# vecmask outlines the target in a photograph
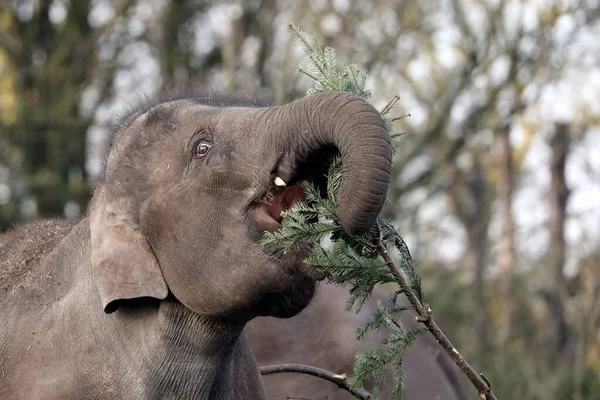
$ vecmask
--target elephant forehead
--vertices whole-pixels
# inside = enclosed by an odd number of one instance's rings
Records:
[[[195,103],[190,99],[163,103],[154,107],[139,117],[134,123],[138,131],[145,132],[139,139],[143,142],[147,140],[156,140],[169,133],[176,133],[177,137],[185,140],[190,138],[200,131],[206,130],[215,136],[224,140],[229,139],[233,142],[243,141],[244,137],[249,136],[255,121],[254,121],[258,108],[232,107],[222,108]]]
[[[216,108],[191,102],[190,100],[177,100],[159,104],[153,107],[138,117],[134,123],[134,129],[143,135],[147,132],[151,132],[164,133],[178,131],[190,132],[192,135],[196,130],[213,125],[218,114],[218,109]]]
[[[215,124],[215,135],[233,139],[236,145],[245,151],[249,151],[255,148],[269,146],[271,141],[279,136],[274,131],[276,127],[270,117],[275,109],[274,107],[260,108],[232,107],[233,108],[221,109]]]
[[[163,102],[146,109],[139,109],[120,121],[117,126],[110,144],[113,147],[121,147],[130,143],[136,139],[145,138],[150,139],[155,131],[164,132],[174,131],[182,121],[197,119],[190,116],[190,112],[195,112],[208,111],[214,108],[207,106],[201,106],[187,100],[177,100],[175,101]]]

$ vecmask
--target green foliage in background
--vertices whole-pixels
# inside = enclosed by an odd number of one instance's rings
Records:
[[[86,169],[86,132],[92,121],[91,115],[83,116],[80,109],[84,89],[92,82],[102,81],[102,69],[97,56],[96,41],[102,32],[90,26],[89,15],[94,2],[87,0],[70,2],[68,10],[60,20],[52,17],[53,1],[43,0],[34,4],[27,2],[0,2],[0,130],[0,184],[5,185],[0,212],[0,232],[17,223],[36,217],[77,216],[84,212],[90,197]]]

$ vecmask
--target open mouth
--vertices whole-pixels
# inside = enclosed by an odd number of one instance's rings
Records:
[[[248,212],[250,217],[256,226],[263,230],[272,232],[280,228],[283,218],[282,213],[291,208],[297,203],[305,200],[302,186],[300,182],[306,181],[313,184],[322,191],[321,189],[326,187],[328,170],[334,156],[337,152],[334,148],[326,147],[311,154],[297,164],[293,176],[289,177],[289,182],[284,181],[285,175],[280,176],[275,172],[271,174],[271,181],[269,184],[269,189],[262,194],[258,199],[253,202]]]
[[[281,178],[275,177],[274,186],[248,213],[251,219],[257,227],[263,230],[273,232],[280,228],[284,218],[283,212],[290,209],[297,203],[305,200],[304,196],[303,187],[299,182],[288,186]],[[307,256],[311,246],[305,244],[299,243],[294,253],[295,259],[293,266],[298,267],[305,265],[301,261]],[[317,281],[323,280],[326,275],[324,271],[309,267],[300,268],[305,275]],[[275,248],[268,252],[273,256],[278,254],[281,256],[281,250]],[[308,179],[308,181],[314,183],[314,181]]]
[[[294,204],[304,201],[303,189],[300,183],[288,187],[284,183],[277,186],[277,182],[275,188],[268,192],[266,196],[261,200],[259,204],[249,212],[256,225],[268,231],[275,231],[281,226],[282,220],[282,212],[292,208]],[[281,178],[275,178],[282,181]]]

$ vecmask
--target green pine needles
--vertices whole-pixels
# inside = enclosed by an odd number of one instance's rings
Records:
[[[389,335],[381,342],[381,346],[356,356],[354,375],[347,379],[352,388],[361,387],[365,381],[373,379],[373,397],[377,399],[380,386],[384,381],[384,372],[389,365],[396,385],[390,399],[402,399],[402,360],[404,352],[427,328],[419,327],[408,330],[401,324],[399,317],[402,312],[413,307],[396,305],[396,300],[399,294],[412,291],[423,305],[420,279],[416,273],[408,248],[390,221],[380,217],[375,227],[367,234],[359,236],[351,235],[344,231],[336,214],[336,195],[341,182],[341,160],[336,158],[329,169],[326,197],[322,197],[312,184],[304,183],[305,201],[284,212],[282,226],[278,231],[266,233],[262,240],[262,245],[278,245],[286,251],[300,242],[313,244],[312,254],[304,260],[307,265],[326,272],[329,282],[351,287],[346,309],[358,312],[369,297],[377,284],[398,282],[398,276],[392,272],[383,257],[377,243],[396,250],[398,262],[407,283],[393,294],[389,307],[380,303],[371,320],[357,329],[356,335],[359,340],[364,338],[370,331],[389,330]],[[329,91],[343,91],[352,93],[367,99],[371,97],[371,92],[365,88],[367,73],[360,70],[353,64],[337,68],[335,52],[331,47],[322,48],[315,39],[311,39],[293,23],[287,28],[308,55],[308,66],[297,70],[314,80],[314,87],[307,91],[307,95]],[[398,137],[389,114],[399,98],[395,97],[380,113],[391,137]]]
[[[342,67],[341,72],[337,67],[335,50],[329,47],[321,48],[316,38],[310,39],[299,27],[292,23],[288,24],[288,31],[293,35],[295,40],[299,43],[309,59],[306,69],[301,67],[297,71],[310,77],[314,82],[314,87],[307,90],[307,95],[311,95],[318,92],[337,91],[342,91],[356,94],[366,99],[371,98],[371,92],[365,88],[367,76],[366,72],[357,70],[356,65],[352,64]]]

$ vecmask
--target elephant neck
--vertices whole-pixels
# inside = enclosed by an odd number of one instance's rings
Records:
[[[228,399],[239,398],[240,390],[246,390],[248,398],[266,398],[262,381],[242,323],[201,316],[190,311],[178,302],[167,300],[160,303],[158,315],[143,339],[144,353],[142,371],[148,371],[142,379],[149,398],[165,398]]]

